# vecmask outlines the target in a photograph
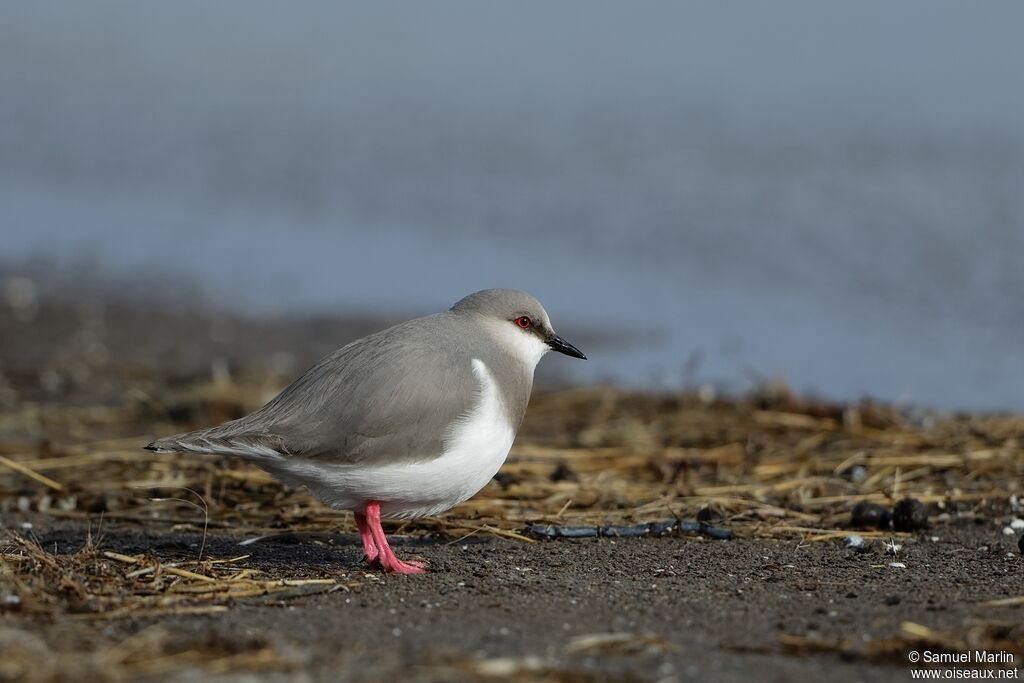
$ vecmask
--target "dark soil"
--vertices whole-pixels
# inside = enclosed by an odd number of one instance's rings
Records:
[[[313,535],[286,536],[240,547],[238,537],[210,536],[205,551],[213,558],[252,553],[245,565],[279,575],[344,577],[360,582],[356,588],[286,601],[240,601],[222,614],[163,619],[161,624],[188,645],[213,642],[243,652],[253,642],[270,643],[295,664],[293,670],[266,674],[268,679],[339,681],[508,679],[589,681],[752,680],[909,680],[908,651],[924,648],[905,638],[900,624],[910,621],[940,632],[963,634],[981,624],[1020,623],[1020,607],[983,607],[985,600],[1022,593],[1021,562],[1012,542],[991,526],[959,524],[906,540],[896,557],[906,568],[891,567],[894,557],[881,542],[860,553],[835,543],[650,538],[547,541],[530,545],[510,540],[474,537],[456,542],[398,537],[395,544],[400,556],[428,559],[433,572],[409,578],[364,571],[356,537]],[[152,619],[101,620],[9,621],[7,625],[37,632],[56,653],[109,647],[154,624]],[[148,553],[166,562],[194,557],[201,537],[156,528],[124,527],[102,533],[101,547],[127,554]],[[68,523],[36,535],[44,549],[73,553],[85,543],[85,528]],[[621,643],[589,645],[584,636],[611,633],[635,636]],[[820,643],[820,649],[786,646],[792,635]],[[197,671],[177,674],[192,679]]]

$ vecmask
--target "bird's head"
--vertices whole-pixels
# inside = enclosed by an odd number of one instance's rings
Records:
[[[477,292],[462,299],[451,308],[452,312],[461,315],[472,315],[481,317],[509,349],[527,361],[536,364],[545,353],[552,350],[577,358],[586,359],[585,353],[555,333],[547,313],[538,300],[522,291],[511,289],[489,289]]]

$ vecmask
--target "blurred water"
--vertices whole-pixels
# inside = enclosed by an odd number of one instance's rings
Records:
[[[871,395],[950,407],[1024,408],[1024,364],[1020,363],[1024,296],[1024,40],[1024,5],[1017,3],[867,2],[844,6],[815,3],[566,3],[509,7],[477,3],[348,5],[179,2],[160,7],[101,2],[6,6],[0,13],[0,258],[11,261],[44,254],[60,265],[87,259],[114,273],[158,272],[197,281],[224,304],[257,312],[282,309],[418,311],[442,308],[466,292],[488,286],[520,286],[544,300],[555,321],[603,330],[633,344],[604,350],[572,368],[579,378],[674,386],[683,381],[710,381],[741,390],[763,376],[783,375],[797,388],[843,398]]]

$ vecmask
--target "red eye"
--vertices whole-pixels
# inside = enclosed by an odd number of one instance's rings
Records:
[[[519,316],[515,321],[518,327],[525,329],[529,329],[532,325],[532,321],[529,317],[525,316]]]

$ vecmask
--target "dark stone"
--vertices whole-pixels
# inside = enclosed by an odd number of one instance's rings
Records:
[[[677,529],[678,523],[674,521],[667,521],[663,522],[653,522],[648,525],[650,532],[655,535],[661,535],[673,532]]]
[[[898,531],[914,531],[928,527],[928,522],[929,514],[927,506],[913,498],[904,498],[894,506],[892,517],[893,526]]]
[[[550,480],[554,482],[567,481],[578,481],[578,476],[572,469],[563,462],[558,464],[554,471],[550,475]]]
[[[703,523],[710,523],[722,519],[721,513],[717,510],[709,506],[705,506],[697,511],[696,517],[697,521]]]
[[[1023,556],[1024,554],[1024,535],[1023,535],[1018,538],[1018,547]]]
[[[643,536],[649,533],[649,526],[645,524],[632,526],[603,526],[598,528],[598,535],[608,537],[638,537]]]
[[[886,528],[890,525],[891,517],[889,510],[885,507],[876,503],[866,502],[860,502],[853,509],[851,513],[850,526],[857,528],[875,528],[882,529]]]
[[[508,489],[510,485],[518,483],[518,478],[512,475],[503,472],[499,472],[494,475],[493,479],[501,486],[503,490]]]

